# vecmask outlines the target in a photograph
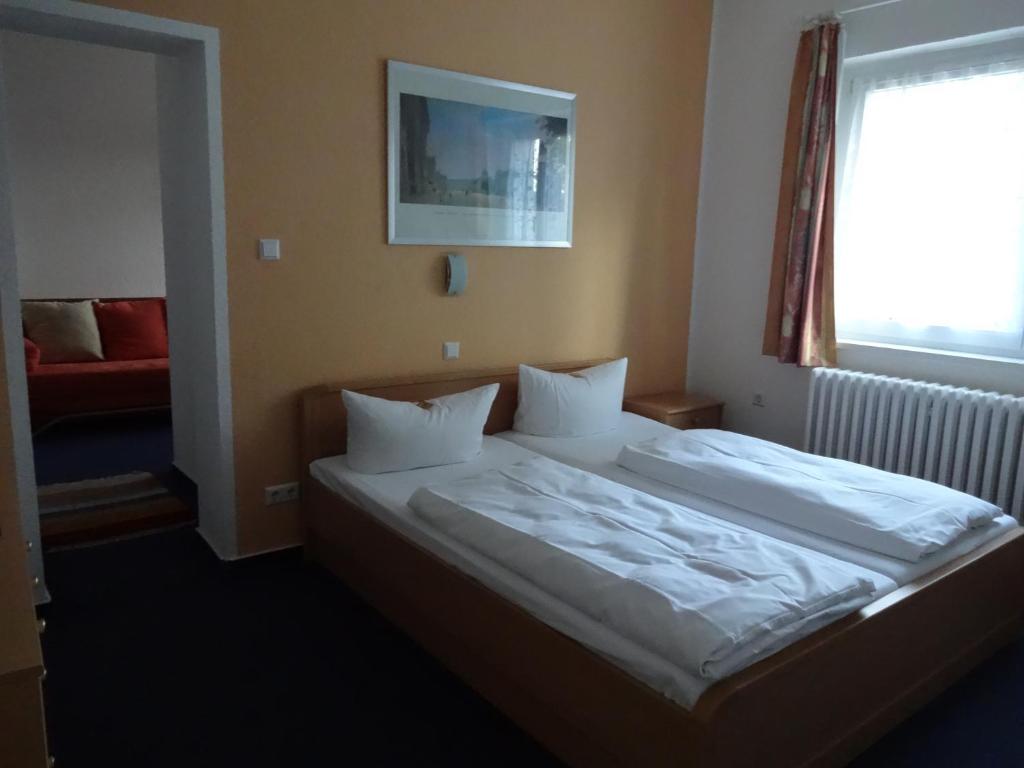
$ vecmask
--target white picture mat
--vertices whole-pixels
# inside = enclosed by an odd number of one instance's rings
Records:
[[[392,61],[388,61],[388,174],[389,225],[388,242],[394,244],[527,246],[544,247],[571,247],[575,141],[575,94]],[[400,130],[399,119],[400,97],[403,93],[567,119],[567,147],[568,182],[565,212],[525,211],[445,205],[405,204],[399,201],[400,170],[398,165]]]

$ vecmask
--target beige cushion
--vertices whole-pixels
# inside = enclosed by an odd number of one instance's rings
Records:
[[[21,305],[25,335],[40,348],[42,364],[93,361],[103,359],[102,345],[97,322],[93,310],[91,301],[67,302],[48,302],[26,301]]]

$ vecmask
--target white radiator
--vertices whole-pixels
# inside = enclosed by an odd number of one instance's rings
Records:
[[[942,484],[990,501],[1021,521],[1024,510],[1024,398],[844,370],[818,368],[813,371],[804,449],[815,454],[844,459]]]

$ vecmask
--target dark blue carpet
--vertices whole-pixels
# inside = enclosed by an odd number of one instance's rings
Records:
[[[145,768],[391,766],[554,766],[558,764],[535,743],[325,571],[305,563],[297,549],[230,563],[220,562],[191,528],[82,549],[53,552],[46,555],[47,579],[53,602],[43,610],[49,624],[42,640],[48,673],[45,691],[51,746],[58,765]]]
[[[44,609],[49,626],[42,639],[49,675],[45,687],[51,742],[58,765],[115,767],[212,766],[556,766],[551,756],[326,572],[304,562],[296,550],[226,564],[217,559],[190,528],[46,556],[52,604]],[[1024,643],[1017,641],[857,760],[858,767],[879,766],[1024,766]]]
[[[1024,766],[1024,640],[1019,640],[998,653],[860,756],[853,764],[856,768],[918,768],[948,768],[972,766],[991,768],[1019,768]]]
[[[139,471],[147,471],[158,475],[169,471],[173,458],[173,447],[170,409],[141,413],[92,416],[58,422],[33,437],[37,485],[42,485],[113,476]]]

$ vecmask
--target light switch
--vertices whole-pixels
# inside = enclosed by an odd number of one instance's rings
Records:
[[[280,260],[280,241],[277,239],[259,239],[259,258],[262,260]]]
[[[449,360],[458,359],[460,354],[460,342],[443,342],[442,356],[443,360]]]

